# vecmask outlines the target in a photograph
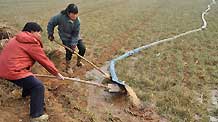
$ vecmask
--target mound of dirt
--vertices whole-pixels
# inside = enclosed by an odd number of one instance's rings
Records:
[[[8,25],[2,24],[0,22],[0,51],[8,41],[8,39],[12,38],[18,31],[12,27],[10,26],[6,26]]]

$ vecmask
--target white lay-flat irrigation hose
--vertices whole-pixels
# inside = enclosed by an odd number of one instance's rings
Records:
[[[203,12],[201,16],[202,22],[203,23],[201,27],[196,29],[185,32],[178,35],[176,35],[172,37],[165,39],[160,40],[143,46],[141,47],[139,47],[133,50],[129,51],[126,53],[114,59],[110,62],[110,73],[112,77],[112,80],[117,82],[118,83],[122,85],[124,85],[124,82],[119,80],[116,75],[115,69],[115,65],[116,61],[123,59],[137,53],[143,49],[146,49],[159,44],[165,42],[171,41],[183,36],[196,32],[206,29],[207,25],[207,21],[205,19],[205,15],[208,14],[209,10],[210,10],[212,5],[215,4],[216,4],[216,0],[212,0],[212,2],[208,5],[207,9]]]
[[[127,52],[127,53],[124,54],[112,60],[111,60],[109,69],[112,79],[112,81],[116,82],[118,84],[125,86],[126,89],[129,93],[131,97],[132,95],[133,100],[133,104],[139,104],[139,100],[136,95],[134,91],[126,84],[125,83],[124,81],[119,80],[116,74],[115,67],[116,62],[119,60],[121,60],[130,56],[137,53],[143,49],[147,49],[148,48],[159,44],[165,42],[171,41],[183,36],[196,32],[206,29],[207,25],[207,21],[205,19],[205,15],[208,14],[209,10],[210,10],[212,5],[216,4],[216,0],[212,0],[212,2],[208,5],[207,9],[204,12],[203,11],[201,16],[202,22],[203,23],[201,27],[196,29],[185,32],[178,35],[173,36],[173,37],[157,41],[143,46]]]
[[[205,19],[205,15],[208,14],[209,10],[210,10],[212,5],[217,3],[216,2],[215,0],[212,0],[211,4],[209,4],[207,9],[203,12],[201,16],[203,24],[201,27],[196,29],[185,32],[178,35],[173,36],[173,37],[157,41],[158,42],[154,42],[150,44],[146,45],[147,48],[161,43],[173,40],[186,35],[196,32],[200,31],[206,28],[207,26],[207,21]]]

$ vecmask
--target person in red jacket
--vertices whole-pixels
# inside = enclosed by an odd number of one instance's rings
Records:
[[[43,122],[46,122],[48,119],[48,115],[44,113],[44,86],[42,82],[34,76],[32,72],[31,73],[31,68],[36,61],[40,64],[48,71],[59,79],[64,80],[64,78],[58,71],[54,65],[49,59],[46,55],[43,50],[43,46],[41,40],[41,34],[42,28],[37,23],[33,22],[30,22],[26,23],[22,31],[9,40],[9,41],[0,53],[0,78],[2,78],[8,80],[22,88],[23,88],[22,93],[22,97],[30,96],[30,112],[31,122],[37,122],[43,120]]]

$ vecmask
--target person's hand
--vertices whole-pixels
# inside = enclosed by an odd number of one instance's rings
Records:
[[[65,76],[63,76],[59,73],[56,75],[57,79],[62,80],[66,79],[63,77]]]
[[[76,47],[76,45],[72,45],[71,48],[73,52],[75,51]]]
[[[53,35],[49,35],[48,38],[50,41],[54,41],[54,36]]]

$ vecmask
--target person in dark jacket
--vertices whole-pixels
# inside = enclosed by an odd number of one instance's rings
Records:
[[[51,41],[55,40],[54,39],[54,35],[53,37],[55,27],[58,26],[58,32],[61,40],[64,45],[69,47],[70,48],[74,51],[76,47],[77,47],[79,51],[79,55],[84,56],[86,49],[84,44],[81,38],[80,37],[80,20],[78,16],[78,7],[74,4],[69,4],[66,9],[61,11],[61,12],[56,15],[52,17],[48,23],[47,27],[48,39]],[[71,53],[68,49],[64,49],[66,50],[66,71],[68,72],[72,72],[72,70],[70,66],[70,62],[72,58],[72,51]],[[76,64],[78,67],[82,66],[81,59],[80,57],[77,57],[77,62]]]
[[[44,114],[44,86],[42,82],[34,76],[35,75],[31,72],[31,68],[36,61],[40,64],[48,71],[59,79],[64,80],[64,78],[58,71],[54,65],[49,59],[46,55],[43,50],[43,46],[41,40],[41,34],[42,28],[37,23],[33,22],[30,22],[26,23],[22,31],[18,33],[15,37],[11,38],[0,53],[0,78],[2,78],[8,80],[22,88],[23,88],[22,93],[22,97],[30,96],[30,112],[31,122],[47,122],[48,118],[48,114]]]

